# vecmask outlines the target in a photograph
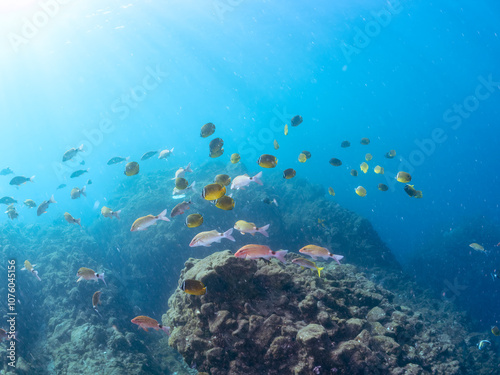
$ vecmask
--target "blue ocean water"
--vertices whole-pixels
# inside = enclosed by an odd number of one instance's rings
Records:
[[[0,176],[0,195],[17,198],[20,217],[13,222],[1,214],[0,222],[67,226],[62,214],[67,211],[88,225],[99,219],[100,207],[116,197],[115,192],[129,182],[122,165],[105,165],[112,156],[126,156],[137,162],[146,151],[175,148],[168,161],[153,159],[141,164],[141,175],[192,164],[194,170],[208,160],[208,140],[198,137],[201,125],[212,121],[225,142],[225,154],[216,160],[228,163],[230,154],[238,152],[252,175],[261,170],[256,159],[263,153],[278,154],[278,168],[264,171],[264,177],[280,175],[285,168],[295,168],[298,176],[336,191],[335,197],[326,196],[369,220],[403,265],[432,240],[478,217],[493,226],[499,226],[498,157],[500,86],[498,19],[500,4],[494,1],[379,1],[307,2],[223,0],[209,1],[5,1],[1,4],[0,113],[1,129],[0,168],[10,167],[16,175],[35,176],[35,181],[16,188],[8,183],[14,175]],[[499,232],[466,240],[454,250],[471,255],[465,262],[474,262],[480,254],[472,253],[468,243],[478,242],[491,252],[477,278],[485,278],[494,270]],[[410,172],[416,188],[423,191],[423,199],[410,199],[393,177],[401,170]],[[53,194],[57,202],[40,217],[21,203],[29,197],[38,204]],[[368,173],[352,177],[348,171],[359,166],[368,152],[374,156]],[[63,152],[84,143],[85,152],[72,162],[62,163]],[[284,136],[282,127],[299,113],[305,121]],[[87,198],[70,200],[69,189],[87,185]],[[498,305],[487,296],[497,292],[493,284],[485,284],[487,302],[493,312]],[[296,159],[302,150],[310,151],[313,157],[303,164]],[[74,179],[69,177],[74,170],[89,168],[89,173]],[[359,184],[369,191],[363,199],[353,192]],[[334,156],[344,161],[337,169],[327,163]],[[384,166],[385,175],[373,174],[374,165]],[[398,153],[393,160],[383,157],[392,148]],[[388,184],[389,192],[378,191],[377,183]],[[358,142],[365,136],[372,141],[367,147]],[[344,139],[352,142],[349,148],[339,147]],[[281,144],[278,152],[273,149],[274,138]],[[68,186],[56,191],[60,183]],[[445,263],[434,267],[452,267]]]

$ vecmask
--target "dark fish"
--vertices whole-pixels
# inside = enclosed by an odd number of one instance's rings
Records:
[[[188,182],[185,178],[179,177],[175,179],[175,187],[179,190],[183,190],[187,188],[189,184]]]
[[[491,332],[496,336],[500,336],[500,330],[497,326],[493,326],[491,329]]]
[[[72,148],[64,153],[62,160],[64,162],[69,160],[73,158],[78,152],[82,152],[83,150],[83,143],[80,147],[76,148]]]
[[[296,176],[296,171],[294,169],[290,168],[288,169],[286,169],[283,173],[283,178],[287,179],[291,179]]]
[[[263,199],[262,202],[266,204],[276,204],[274,205],[278,206],[278,204],[276,200],[277,199],[271,199],[267,197]]]
[[[381,191],[387,191],[389,189],[388,186],[382,183],[381,182],[378,186],[378,189]]]
[[[39,216],[46,212],[47,209],[49,205],[53,203],[58,203],[54,200],[54,196],[52,195],[50,199],[48,201],[44,201],[38,206],[37,211],[37,216]]]
[[[181,285],[181,289],[185,292],[192,295],[204,295],[206,292],[206,288],[204,284],[200,281],[199,281],[192,279],[188,279],[183,281]]]
[[[385,157],[391,159],[395,157],[396,156],[396,152],[395,150],[391,150],[385,154]]]
[[[13,174],[14,172],[8,167],[6,168],[5,168],[0,171],[0,175],[4,176],[9,174]]]
[[[72,189],[70,193],[71,199],[76,199],[80,197],[82,195],[86,197],[86,186],[85,186],[80,189],[76,187]]]
[[[412,186],[414,185],[407,185],[409,184],[405,185],[404,190],[410,197],[421,198],[423,197],[422,191],[418,190],[417,190]]]
[[[354,169],[353,168],[350,172],[351,175],[355,177],[358,176],[358,171]]]
[[[235,203],[233,199],[231,197],[224,195],[215,201],[215,206],[223,210],[231,210],[235,207]]]
[[[311,153],[308,151],[302,151],[302,155],[303,153],[306,157],[306,159],[310,159],[311,157]]]
[[[112,157],[107,163],[107,165],[111,165],[120,163],[124,161],[128,160],[128,156],[127,158],[119,157]]]
[[[231,178],[229,175],[225,174],[219,174],[214,178],[214,182],[224,186],[228,186],[231,182]]]
[[[17,203],[17,202],[18,201],[11,197],[5,196],[0,199],[0,204],[5,204],[7,205]]]
[[[222,149],[224,142],[221,138],[215,138],[210,142],[209,147],[211,153],[214,153]]]
[[[92,180],[90,178],[87,182],[87,185],[91,185],[92,184]]]
[[[273,168],[277,166],[278,160],[275,156],[267,154],[262,154],[258,160],[258,165],[264,168]]]
[[[158,153],[158,151],[151,151],[147,152],[142,156],[140,160],[142,160],[140,161],[146,160],[150,158]]]
[[[224,148],[222,148],[218,150],[212,152],[212,150],[209,154],[209,156],[212,158],[216,158],[220,156],[224,153]]]
[[[136,175],[139,173],[139,164],[136,162],[130,162],[126,164],[125,172],[123,173],[127,176],[131,176]]]
[[[187,201],[183,201],[175,206],[171,211],[170,216],[173,217],[183,214],[186,210],[190,209],[191,201],[185,202]]]
[[[346,140],[347,141],[343,141],[341,144],[342,149],[343,148],[347,148],[350,147],[350,142]]]
[[[214,133],[216,128],[214,124],[210,122],[202,126],[200,134],[200,136],[204,138],[208,137]]]
[[[362,138],[360,142],[362,145],[368,145],[370,143],[370,139],[366,138]]]
[[[17,211],[13,205],[12,204],[7,208],[6,212],[9,218],[12,220],[16,219],[19,215]]]
[[[330,159],[329,163],[333,166],[341,166],[342,164],[341,160],[340,160],[336,158],[331,158],[333,159]]]
[[[84,173],[88,173],[89,169],[85,169],[87,170],[78,170],[74,172],[70,175],[70,178],[75,178],[80,176],[84,174]]]
[[[57,189],[61,189],[67,186],[66,184],[60,184],[57,188]]]
[[[98,315],[102,317],[97,308],[97,307],[100,303],[100,297],[102,293],[103,292],[97,291],[93,294],[92,299],[92,304],[94,309]]]
[[[85,165],[85,161],[83,159],[80,163],[80,165]]]
[[[293,126],[295,127],[299,125],[303,122],[303,120],[302,116],[298,115],[295,115],[291,120],[291,126]]]
[[[29,178],[27,178],[23,176],[17,176],[13,178],[12,178],[9,184],[12,185],[18,186],[27,182],[28,181],[33,182],[35,176],[33,176]]]

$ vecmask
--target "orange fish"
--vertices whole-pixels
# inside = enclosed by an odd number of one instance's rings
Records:
[[[250,244],[242,247],[235,253],[235,257],[247,259],[258,259],[262,258],[268,260],[273,257],[277,258],[277,259],[283,263],[286,263],[285,256],[289,250],[272,251],[268,246],[262,245]]]
[[[147,332],[148,332],[148,328],[151,328],[157,330],[161,329],[162,330],[169,335],[170,335],[170,327],[166,327],[159,324],[156,320],[151,318],[147,316],[137,316],[130,321],[135,324],[136,324]]]
[[[307,245],[299,250],[300,253],[310,256],[313,260],[317,260],[315,259],[320,258],[326,259],[330,258],[334,259],[340,266],[340,261],[344,256],[332,254],[328,249],[314,245]]]

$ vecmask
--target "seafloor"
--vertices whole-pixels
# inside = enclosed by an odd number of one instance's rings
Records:
[[[122,210],[120,221],[103,218],[97,210],[91,223],[82,222],[82,228],[66,223],[62,217],[51,225],[25,224],[21,217],[0,227],[1,259],[16,259],[19,266],[26,259],[37,264],[41,282],[23,271],[17,270],[18,353],[16,374],[110,374],[194,374],[198,371],[213,375],[292,374],[499,374],[496,345],[480,351],[475,344],[489,332],[475,332],[467,315],[456,308],[451,300],[435,299],[433,293],[422,289],[408,277],[368,221],[336,204],[323,188],[299,178],[283,183],[281,179],[264,179],[265,187],[246,190],[235,196],[237,206],[230,212],[222,211],[196,197],[190,212],[202,212],[206,221],[198,230],[229,229],[238,218],[270,225],[270,238],[235,235],[237,243],[227,242],[207,248],[190,248],[186,245],[198,231],[185,227],[182,217],[138,233],[128,231],[134,219],[149,213],[155,214],[178,203],[170,198],[173,170],[128,179],[116,189],[115,198],[105,205]],[[274,259],[269,262],[238,259],[231,255],[241,246],[253,242],[267,244],[274,249],[285,248],[293,252],[310,243],[326,246],[345,256],[341,266],[329,262],[319,279],[317,273],[290,263],[283,265]],[[129,321],[137,315],[148,315],[173,328],[170,339],[161,331],[144,332]],[[200,297],[188,295],[177,287],[184,278],[195,278],[204,282],[209,292]],[[106,274],[107,287],[92,281],[76,283],[76,270],[87,267]],[[229,169],[224,165],[211,164],[203,167],[203,176],[226,172],[233,176],[245,172],[243,165]],[[92,310],[91,297],[96,290],[102,290],[101,317]],[[0,283],[1,307],[6,312],[6,283]],[[266,197],[279,199],[279,207],[261,202]],[[0,374],[9,373],[6,361],[2,355]],[[6,278],[6,264],[2,264],[2,277]]]

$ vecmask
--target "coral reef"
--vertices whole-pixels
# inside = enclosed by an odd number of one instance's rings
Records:
[[[163,323],[174,327],[169,343],[180,352],[187,362],[212,375],[263,374],[389,374],[393,375],[414,374],[492,374],[495,368],[495,354],[489,353],[488,361],[478,362],[473,359],[478,350],[474,345],[463,346],[463,338],[466,334],[464,314],[446,315],[431,305],[417,309],[399,303],[395,294],[369,280],[352,265],[328,265],[322,278],[310,270],[302,270],[294,264],[283,265],[277,261],[267,262],[235,258],[229,250],[212,254],[204,259],[188,259],[181,274],[181,280],[192,278],[202,281],[208,288],[204,296],[191,296],[178,289],[169,300],[169,309],[163,317]]]

